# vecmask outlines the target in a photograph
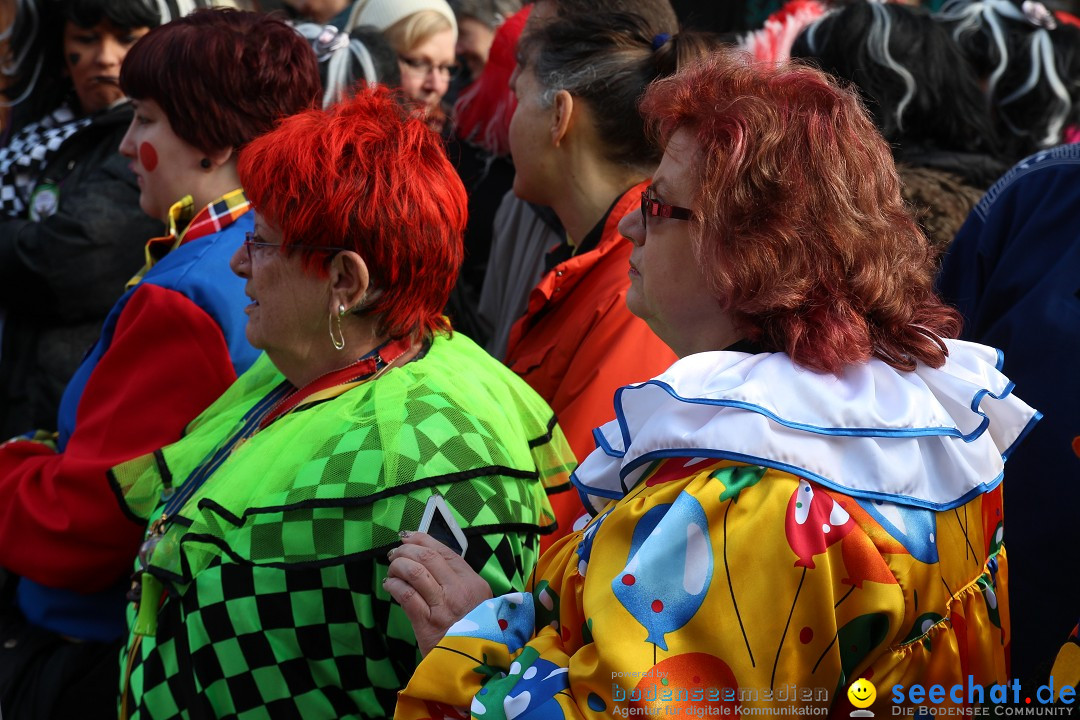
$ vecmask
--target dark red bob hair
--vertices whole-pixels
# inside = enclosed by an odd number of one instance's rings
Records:
[[[240,155],[239,172],[242,185],[259,213],[282,232],[283,245],[350,247],[366,261],[373,290],[372,301],[361,311],[379,318],[379,332],[393,337],[420,336],[450,328],[442,313],[462,261],[467,199],[464,187],[446,155],[442,141],[416,114],[404,109],[389,91],[380,86],[324,110],[310,110],[285,119],[274,131],[253,141]],[[301,258],[310,272],[325,272],[323,253],[301,253]]]
[[[137,100],[151,99],[163,109],[176,136],[207,154],[229,148],[239,149],[255,137],[269,131],[280,118],[317,105],[322,94],[317,61],[309,44],[284,21],[265,15],[222,8],[202,9],[153,30],[132,46],[121,68],[120,85],[126,95]]]
[[[912,370],[918,361],[937,368],[945,361],[946,350],[940,338],[957,336],[960,326],[959,314],[941,302],[932,289],[933,251],[903,201],[891,152],[855,94],[837,86],[818,70],[794,64],[752,65],[747,57],[726,51],[649,87],[641,103],[642,114],[662,145],[678,130],[688,131],[701,148],[694,170],[699,194],[694,203],[693,242],[711,290],[745,336],[768,350],[786,352],[799,366],[839,374],[845,366],[876,357],[901,370]]]

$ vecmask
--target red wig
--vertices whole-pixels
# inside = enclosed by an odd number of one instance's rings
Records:
[[[187,143],[207,153],[230,148],[240,149],[255,137],[269,131],[280,118],[317,105],[322,94],[317,61],[308,43],[285,22],[265,15],[228,9],[203,9],[152,30],[132,47],[121,68],[120,83],[125,95],[138,100],[151,99],[164,110],[173,131]]]
[[[496,156],[508,156],[510,152],[509,145],[509,125],[517,105],[516,96],[510,88],[510,78],[517,64],[516,53],[518,41],[533,7],[528,3],[496,29],[488,60],[479,77],[464,90],[454,106],[458,138],[477,145]]]
[[[686,129],[700,144],[693,228],[695,248],[712,290],[745,336],[769,350],[786,352],[798,365],[838,374],[848,365],[876,357],[901,370],[912,370],[917,361],[938,368],[947,354],[940,337],[956,337],[960,326],[959,314],[942,303],[932,290],[933,252],[903,201],[890,150],[854,93],[838,88],[816,69],[795,65],[748,65],[745,57],[724,53],[650,86],[641,103],[643,115],[663,145],[678,129]]]
[[[379,331],[392,337],[417,336],[449,327],[442,313],[462,261],[467,199],[463,186],[446,155],[441,139],[415,114],[406,112],[386,88],[379,86],[324,110],[308,111],[285,119],[277,129],[253,141],[240,155],[239,170],[242,185],[259,213],[282,232],[284,245],[333,246],[352,248],[365,259],[370,275],[374,299],[362,310],[379,318]],[[324,272],[323,253],[304,253],[300,255],[311,272]]]

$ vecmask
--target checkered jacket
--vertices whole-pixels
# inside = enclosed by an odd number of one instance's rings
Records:
[[[131,636],[123,670],[131,666],[127,700],[133,718],[228,717],[376,718],[392,716],[397,694],[419,660],[410,623],[381,586],[387,570],[386,552],[398,542],[398,530],[416,527],[432,491],[441,492],[470,540],[466,558],[497,592],[524,586],[535,562],[538,535],[553,528],[545,487],[564,485],[574,459],[547,405],[519,379],[460,334],[435,337],[426,356],[332,399],[284,416],[234,450],[181,511],[152,556],[151,571],[168,585],[154,636]],[[237,419],[282,379],[265,356],[194,424],[183,442],[114,470],[113,479],[132,513],[145,519],[159,514],[162,483],[186,477],[236,426]]]

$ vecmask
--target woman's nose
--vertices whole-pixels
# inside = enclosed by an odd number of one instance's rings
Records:
[[[249,276],[250,264],[246,246],[241,243],[234,252],[230,259],[229,264],[231,270],[238,276],[245,278]]]
[[[128,49],[114,37],[106,33],[102,38],[101,43],[94,59],[98,65],[105,67],[118,66],[122,63]]]
[[[621,235],[636,245],[642,244],[645,239],[645,229],[640,210],[635,209],[624,216],[618,223],[618,230]]]
[[[134,159],[136,156],[136,150],[134,141],[132,138],[132,131],[135,121],[134,117],[132,121],[123,137],[119,146],[119,151],[121,155],[130,159]]]

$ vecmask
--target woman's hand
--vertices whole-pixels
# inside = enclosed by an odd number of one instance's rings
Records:
[[[402,532],[402,546],[389,551],[390,562],[388,575],[383,586],[402,607],[412,623],[421,653],[425,656],[443,637],[450,627],[483,601],[492,598],[491,588],[461,557],[448,547],[422,532]]]

